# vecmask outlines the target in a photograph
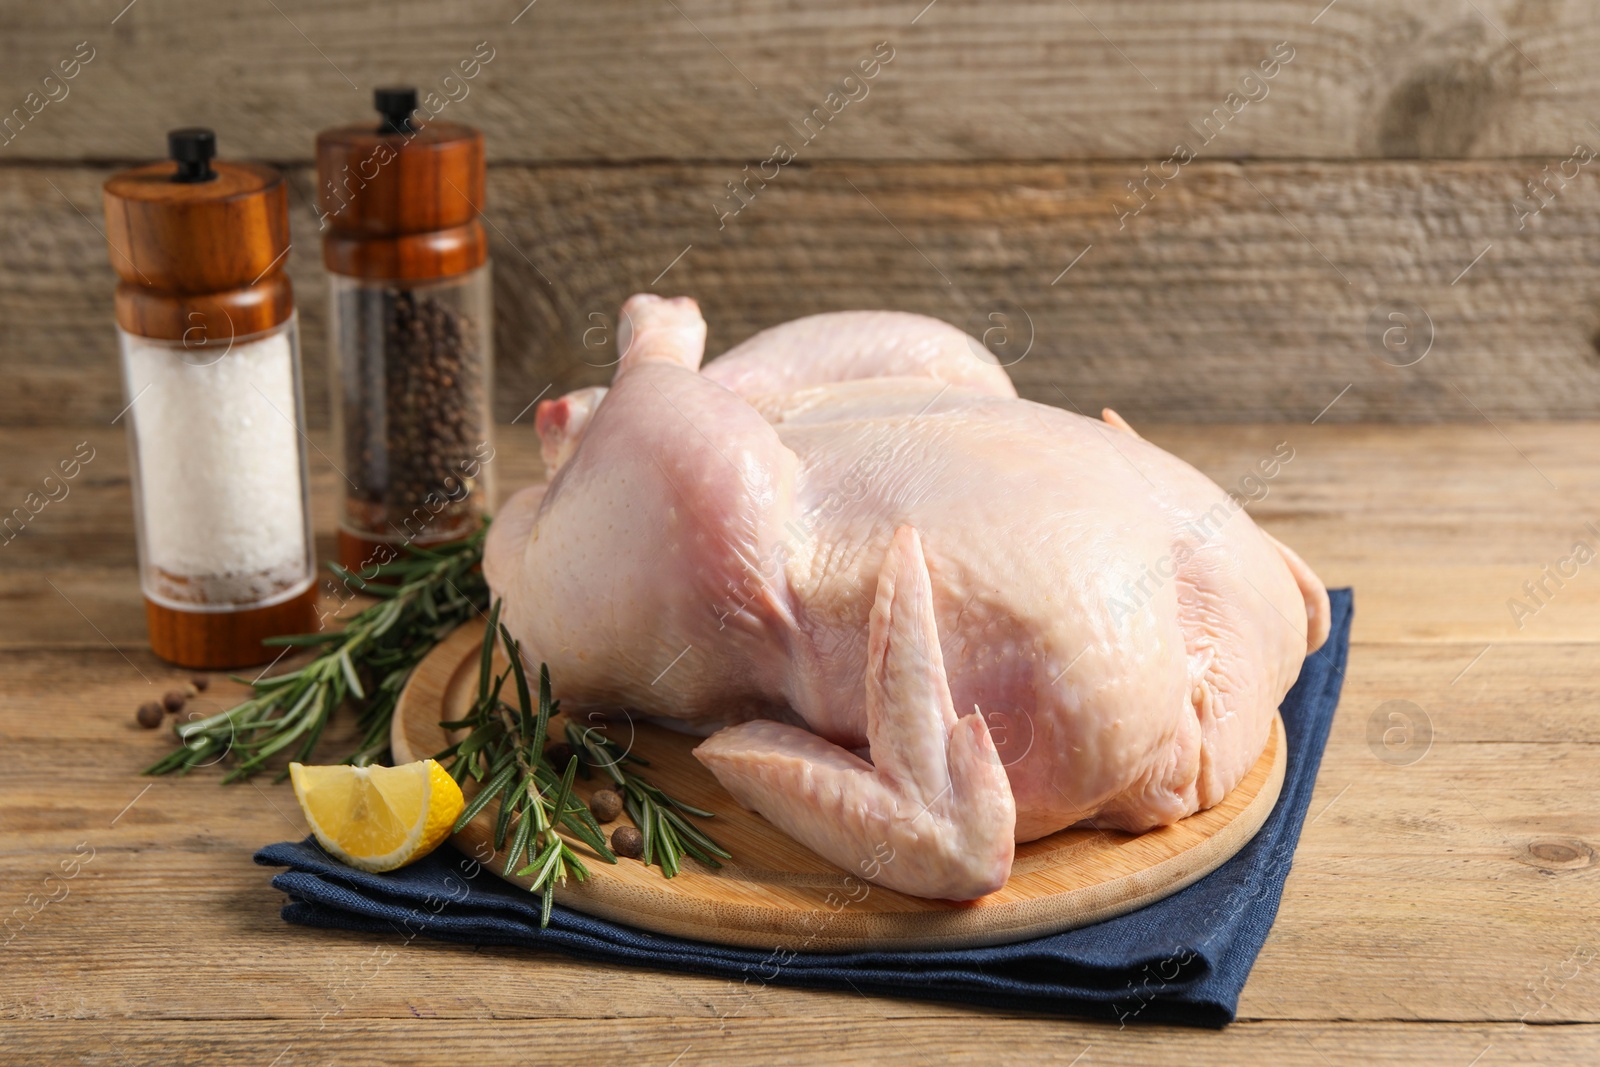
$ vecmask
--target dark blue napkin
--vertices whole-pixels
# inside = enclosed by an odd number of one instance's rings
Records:
[[[965,950],[796,953],[731,948],[653,934],[555,907],[548,929],[540,931],[538,898],[500,880],[449,846],[400,871],[379,875],[357,872],[328,857],[313,841],[280,843],[260,850],[256,863],[292,868],[271,881],[291,898],[281,913],[290,923],[475,944],[547,947],[586,959],[643,965],[724,977],[751,985],[784,984],[1109,1018],[1219,1026],[1233,1020],[1240,992],[1273,921],[1300,833],[1343,680],[1352,611],[1351,590],[1332,591],[1332,632],[1324,648],[1306,661],[1300,677],[1281,707],[1289,741],[1286,777],[1280,799],[1260,832],[1241,852],[1195,885],[1135,912],[1089,927],[1009,945]]]

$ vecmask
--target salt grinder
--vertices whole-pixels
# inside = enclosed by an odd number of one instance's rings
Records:
[[[297,325],[290,282],[283,272],[289,244],[286,184],[269,166],[215,160],[216,136],[208,129],[179,129],[168,134],[170,160],[122,171],[104,183],[103,201],[110,258],[119,276],[115,307],[128,406],[125,410],[141,579],[152,651],[165,660],[191,668],[232,668],[268,662],[280,651],[262,644],[263,639],[313,630],[317,621]]]
[[[327,130],[316,138],[320,213],[324,228],[324,263],[330,275],[334,410],[345,478],[339,537],[340,562],[360,575],[403,554],[403,545],[425,546],[461,540],[479,529],[492,504],[489,389],[492,363],[491,283],[485,230],[478,216],[484,199],[484,144],[481,132],[462,124],[416,120],[417,96],[415,89],[378,89],[374,98],[382,120]]]

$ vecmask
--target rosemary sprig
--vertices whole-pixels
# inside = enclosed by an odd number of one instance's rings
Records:
[[[548,923],[556,886],[571,876],[581,882],[589,875],[586,866],[558,831],[565,829],[610,864],[618,861],[589,809],[572,791],[577,772],[602,769],[623,793],[626,809],[644,837],[644,862],[659,865],[666,878],[678,874],[684,854],[714,867],[731,854],[689,821],[688,817],[711,818],[713,813],[684,803],[624,768],[630,764],[649,765],[643,758],[624,752],[595,728],[584,730],[569,721],[564,731],[573,753],[558,770],[547,751],[551,718],[559,713],[559,702],[552,701],[548,666],[541,664],[536,702],[530,688],[519,644],[499,621],[501,605],[497,600],[490,609],[480,660],[476,701],[463,718],[440,723],[445,729],[466,730],[466,736],[434,756],[463,784],[469,776],[483,786],[464,809],[453,829],[457,833],[493,804],[499,803],[493,830],[494,852],[509,847],[500,869],[533,878],[529,889],[542,897],[541,926]],[[510,666],[494,676],[491,664],[497,641],[506,651]],[[515,685],[514,703],[504,697],[509,681]]]
[[[477,701],[462,719],[440,723],[447,729],[468,729],[468,735],[435,756],[460,783],[470,777],[484,785],[463,810],[452,831],[459,832],[492,803],[499,803],[492,842],[496,853],[509,846],[500,869],[511,872],[524,857],[529,861],[515,873],[533,878],[530,891],[542,895],[541,926],[548,925],[556,884],[564,884],[569,874],[582,882],[589,873],[577,854],[557,830],[563,827],[594,850],[607,863],[617,863],[589,809],[572,793],[579,760],[574,754],[558,774],[545,750],[550,718],[559,708],[552,702],[548,668],[541,664],[536,709],[533,703],[519,645],[499,622],[500,601],[490,609],[480,661]],[[510,666],[491,681],[492,659],[497,636],[509,656]],[[501,698],[508,679],[515,679],[516,706]]]
[[[582,728],[569,719],[565,729],[566,738],[575,753],[581,754],[586,766],[602,770],[623,794],[625,810],[643,835],[643,862],[659,865],[665,877],[673,877],[681,868],[682,856],[687,855],[710,867],[720,867],[717,857],[731,858],[731,854],[712,838],[689,821],[689,817],[714,818],[714,813],[689,805],[670,796],[657,786],[625,768],[631,764],[649,766],[648,761],[621,748],[596,727]]]
[[[343,762],[363,765],[386,760],[391,719],[400,694],[414,667],[461,623],[484,610],[489,596],[480,568],[486,526],[466,541],[430,550],[407,545],[405,556],[377,567],[368,579],[335,564],[331,567],[353,591],[365,592],[380,599],[351,618],[344,629],[273,639],[269,644],[318,650],[312,660],[295,670],[250,682],[256,695],[230,709],[175,727],[180,746],[144,771],[147,775],[182,774],[231,756],[235,763],[222,780],[226,783],[249,777],[292,746],[291,760],[306,762],[335,710],[348,699],[358,710],[361,741]]]

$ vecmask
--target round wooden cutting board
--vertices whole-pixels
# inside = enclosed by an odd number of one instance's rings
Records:
[[[591,873],[584,883],[571,880],[555,894],[558,903],[585,913],[651,931],[721,944],[786,951],[848,951],[882,948],[957,948],[1003,943],[1060,931],[1111,918],[1172,894],[1215,869],[1247,843],[1264,823],[1279,794],[1287,760],[1282,720],[1276,718],[1266,749],[1245,780],[1218,805],[1173,825],[1141,834],[1073,828],[1017,846],[1013,873],[1003,889],[973,902],[929,901],[875,886],[822,859],[734,800],[690,753],[699,740],[645,723],[618,722],[608,727],[608,735],[651,764],[638,772],[684,802],[718,813],[700,824],[734,856],[714,870],[685,857],[682,871],[671,880],[637,860],[621,858],[615,866],[600,861],[580,842],[572,841]],[[475,699],[482,631],[464,626],[419,664],[398,702],[391,733],[396,763],[425,758],[447,747],[452,739],[438,722],[461,718]],[[452,840],[471,857],[489,857],[495,809],[492,805]],[[583,796],[604,783],[599,776],[577,783]],[[560,736],[560,718],[553,720],[551,736]],[[511,882],[526,885],[528,880],[502,873]]]

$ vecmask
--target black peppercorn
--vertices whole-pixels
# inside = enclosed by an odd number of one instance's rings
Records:
[[[643,835],[638,829],[630,825],[623,825],[612,832],[612,850],[619,856],[638,859],[643,856]]]
[[[139,726],[148,729],[153,729],[159,727],[163,721],[164,709],[160,702],[150,701],[139,706],[136,716],[136,720]]]
[[[187,700],[186,694],[181,690],[173,689],[163,695],[161,702],[167,712],[174,713],[181,711]]]
[[[597,821],[601,823],[607,823],[616,819],[622,811],[623,805],[622,797],[616,792],[610,789],[599,789],[590,798],[589,805],[591,812]]]
[[[448,288],[436,291],[392,287],[359,287],[342,296],[340,349],[346,362],[344,403],[346,455],[351,458],[350,518],[373,533],[387,535],[397,529],[428,542],[472,531],[485,504],[479,448],[488,441],[483,390],[486,327],[478,323]]]

